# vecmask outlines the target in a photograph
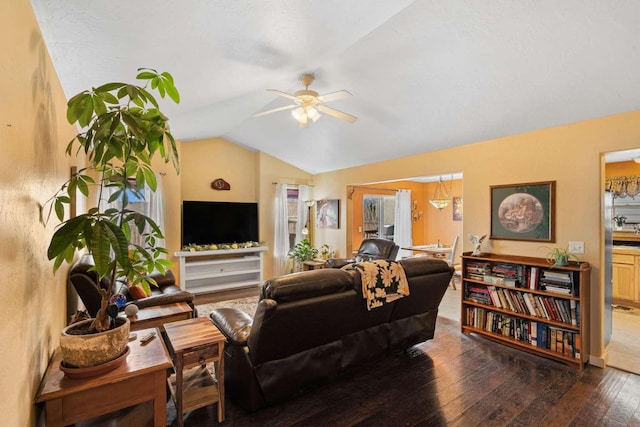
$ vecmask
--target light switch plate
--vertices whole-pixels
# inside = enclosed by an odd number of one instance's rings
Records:
[[[575,254],[584,254],[584,242],[570,241],[568,247],[568,251]]]

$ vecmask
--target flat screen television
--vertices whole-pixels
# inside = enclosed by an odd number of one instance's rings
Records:
[[[198,201],[183,201],[182,208],[182,245],[199,244],[241,243],[251,241],[259,241],[258,204],[249,202],[220,202]]]

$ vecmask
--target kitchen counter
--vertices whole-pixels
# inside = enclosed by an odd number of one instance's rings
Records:
[[[640,255],[640,247],[631,246],[627,245],[613,245],[613,253],[617,254],[636,255]]]
[[[635,234],[634,232],[630,230],[631,231],[614,231],[613,234],[613,240],[616,241],[637,242],[640,243],[640,234]]]

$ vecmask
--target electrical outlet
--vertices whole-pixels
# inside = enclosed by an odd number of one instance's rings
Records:
[[[568,247],[568,251],[575,254],[584,254],[584,242],[570,241]]]

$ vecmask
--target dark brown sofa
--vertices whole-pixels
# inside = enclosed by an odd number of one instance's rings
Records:
[[[68,277],[69,282],[76,291],[82,301],[90,316],[94,317],[100,308],[101,298],[99,291],[96,272],[90,270],[94,265],[93,257],[89,254],[83,254],[70,266]],[[159,286],[152,288],[152,295],[148,297],[135,300],[129,295],[127,286],[123,283],[118,283],[117,287],[119,292],[123,294],[127,299],[127,304],[135,303],[139,308],[143,308],[165,304],[180,302],[186,302],[194,311],[195,317],[195,307],[193,301],[193,296],[190,292],[181,290],[176,284],[175,277],[170,270],[164,275],[157,273],[151,275]],[[100,283],[100,287],[105,289],[109,285],[106,279]]]
[[[417,343],[433,338],[438,309],[454,270],[444,261],[423,257],[402,260],[411,295],[368,311],[362,295],[359,272],[336,269],[324,269],[291,274],[267,281],[263,284],[254,318],[239,310],[228,308],[214,309],[209,316],[227,338],[225,350],[225,386],[228,397],[249,412],[290,397],[312,385],[328,381],[344,371],[393,351],[405,349]]]

